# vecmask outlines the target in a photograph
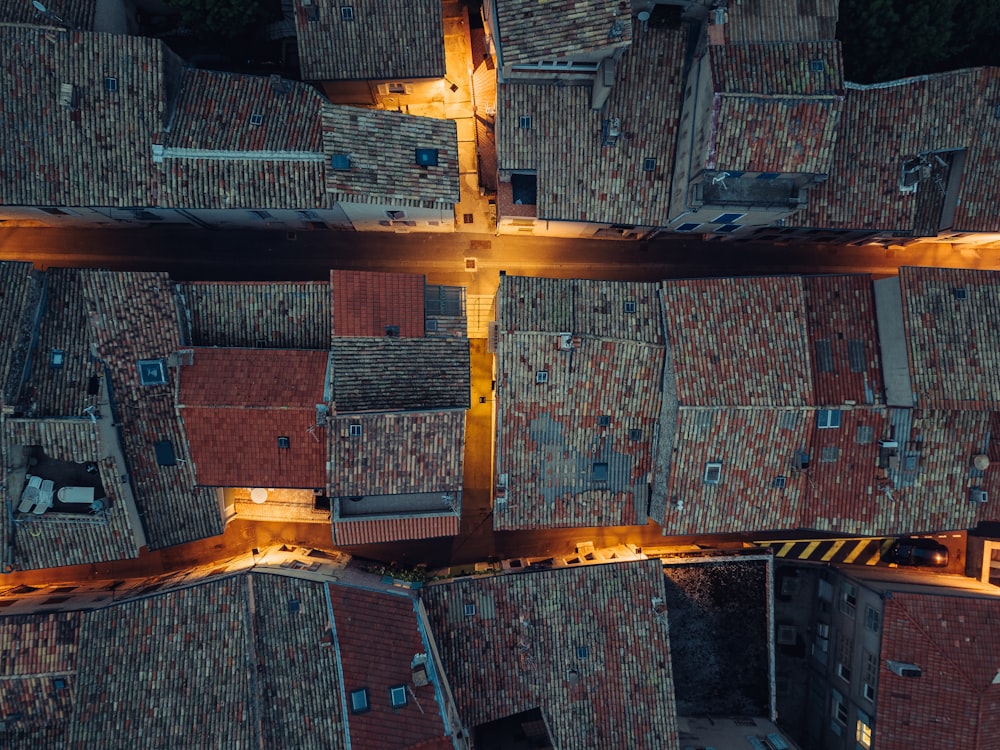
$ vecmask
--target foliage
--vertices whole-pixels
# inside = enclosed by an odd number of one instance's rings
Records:
[[[868,83],[980,65],[1000,64],[1000,4],[993,0],[840,0],[837,36],[842,41],[846,79],[860,83]]]
[[[262,10],[259,0],[168,0],[171,7],[180,12],[182,22],[193,31],[231,38],[238,36],[248,29],[260,19]]]

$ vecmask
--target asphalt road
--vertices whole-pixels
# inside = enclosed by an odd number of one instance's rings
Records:
[[[42,269],[55,266],[168,271],[175,280],[305,280],[326,278],[330,268],[424,272],[430,282],[466,286],[469,294],[493,294],[501,269],[510,274],[654,281],[666,278],[797,273],[871,273],[877,276],[893,275],[902,264],[1000,269],[1000,247],[963,249],[927,244],[892,250],[875,245],[856,247],[711,242],[685,237],[643,243],[468,234],[415,234],[312,232],[290,235],[284,232],[208,231],[185,228],[156,227],[146,230],[0,229],[0,260],[27,260]],[[603,547],[629,542],[642,546],[739,544],[738,537],[664,538],[659,526],[493,533],[490,512],[492,413],[489,385],[492,361],[481,340],[473,348],[473,405],[469,412],[466,448],[466,483],[461,534],[455,538],[371,546],[347,551],[387,562],[440,566],[465,564],[486,559],[570,554],[581,540]],[[13,574],[25,582],[84,580],[158,573],[279,543],[328,548],[332,545],[328,525],[250,523],[237,520],[222,536],[143,555],[140,560]]]

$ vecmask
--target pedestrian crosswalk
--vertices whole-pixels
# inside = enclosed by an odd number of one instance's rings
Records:
[[[807,560],[817,562],[823,562],[868,565],[888,564],[888,553],[895,539],[890,537],[866,537],[839,539],[830,538],[820,539],[763,541],[754,541],[758,546],[774,548],[775,557],[784,559]]]

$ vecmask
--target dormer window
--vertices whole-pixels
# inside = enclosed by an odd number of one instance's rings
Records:
[[[704,469],[703,480],[705,484],[719,484],[721,480],[721,474],[722,464],[719,462],[707,462]]]
[[[347,21],[353,21],[355,17],[354,16],[353,6],[341,6],[340,10],[342,20]]]
[[[108,76],[104,78],[104,87],[106,92],[113,93],[118,91],[118,80],[116,77]]]
[[[407,701],[406,687],[403,684],[398,686],[390,687],[389,691],[390,695],[390,703],[393,708],[400,708],[406,705]]]
[[[290,449],[290,438],[287,436],[279,436],[277,439],[277,444],[279,449]]]
[[[252,113],[249,121],[252,126],[258,126],[262,125],[263,121],[263,115],[260,113]]]
[[[423,167],[438,166],[438,159],[439,153],[437,148],[417,148],[415,151],[415,163],[418,165]]]
[[[165,362],[159,358],[155,360],[139,360],[137,364],[139,375],[140,383],[145,386],[156,385],[162,385],[167,383],[166,369]]]
[[[536,371],[536,384],[543,384],[548,382],[549,372],[546,370]]]
[[[349,437],[361,437],[363,433],[363,426],[359,423],[355,423],[349,425]]]
[[[821,409],[817,411],[817,428],[822,429],[838,429],[841,425],[841,410],[835,410]]]
[[[358,714],[368,712],[370,708],[369,692],[367,688],[362,688],[354,690],[350,693],[351,713]]]

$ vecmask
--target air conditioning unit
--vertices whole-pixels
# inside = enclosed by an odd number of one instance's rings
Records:
[[[973,487],[970,491],[970,502],[984,504],[988,502],[988,492],[978,487]]]

